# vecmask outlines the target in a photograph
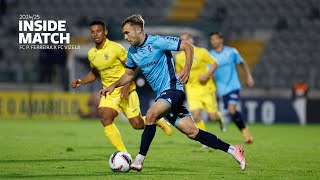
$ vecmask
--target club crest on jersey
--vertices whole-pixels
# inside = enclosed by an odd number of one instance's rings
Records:
[[[148,46],[148,49],[151,53],[153,50],[152,45],[150,43]]]
[[[108,60],[109,56],[107,53],[105,54],[104,55],[105,60]]]

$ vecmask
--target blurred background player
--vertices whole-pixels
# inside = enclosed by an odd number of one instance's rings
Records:
[[[108,32],[103,21],[97,20],[90,23],[90,29],[92,38],[96,45],[90,49],[88,53],[88,57],[91,69],[87,75],[81,79],[75,80],[72,81],[72,87],[77,88],[83,85],[94,81],[100,76],[103,87],[107,87],[116,81],[125,71],[125,64],[127,57],[127,51],[121,45],[106,38]],[[104,131],[107,137],[117,150],[122,151],[127,151],[122,141],[121,135],[116,126],[113,122],[115,117],[118,115],[121,110],[128,119],[134,129],[142,129],[145,127],[145,123],[140,113],[140,105],[138,96],[135,90],[136,87],[134,81],[120,88],[116,88],[114,94],[105,98],[101,98],[99,106],[99,116],[101,117],[101,121],[104,127]],[[167,135],[171,135],[172,133],[171,127],[162,119],[156,124],[164,130]]]
[[[198,47],[193,45],[194,49],[194,54],[193,63],[190,72],[190,76],[187,84],[185,85],[188,104],[190,110],[193,118],[198,128],[206,130],[205,124],[203,120],[201,120],[201,114],[202,110],[207,111],[210,119],[219,122],[221,130],[225,132],[226,130],[223,122],[221,113],[218,111],[218,107],[216,98],[215,94],[216,92],[216,88],[212,79],[212,73],[210,74],[207,67],[207,63],[212,65],[216,62],[214,59],[205,48]],[[185,65],[186,60],[185,51],[180,51],[175,57],[175,64],[176,72],[179,74]],[[195,43],[190,33],[183,33],[180,37],[181,40],[184,40],[192,44]]]
[[[82,112],[84,111],[80,109],[79,112],[79,116],[84,119],[91,118],[99,118],[99,107],[100,101],[101,97],[100,99],[100,94],[96,93],[95,93],[91,95],[90,99],[89,99],[87,104],[88,106],[89,112],[85,113],[86,112]]]
[[[245,143],[249,144],[253,143],[253,139],[247,127],[246,126],[241,114],[236,108],[239,98],[241,88],[241,84],[238,73],[237,68],[237,64],[240,64],[246,74],[247,80],[247,84],[250,88],[254,86],[254,81],[252,77],[251,73],[246,63],[242,58],[239,53],[235,48],[230,47],[223,44],[223,37],[221,33],[217,32],[210,33],[210,38],[211,44],[213,48],[210,53],[216,60],[218,66],[214,73],[214,76],[218,92],[223,99],[224,108],[229,114],[232,120],[237,126],[242,133],[244,138]]]
[[[191,139],[195,140],[212,148],[220,150],[230,154],[239,164],[242,170],[245,170],[246,166],[243,149],[241,145],[234,146],[226,143],[221,140],[216,136],[212,134],[197,128],[188,110],[183,104],[185,98],[185,94],[182,86],[188,82],[193,59],[193,46],[189,43],[185,41],[181,41],[179,38],[167,36],[150,35],[144,34],[144,21],[140,15],[136,14],[124,20],[122,24],[122,31],[126,39],[131,45],[128,54],[128,59],[126,63],[126,71],[117,81],[106,88],[100,91],[101,95],[109,97],[116,88],[132,82],[135,76],[135,69],[140,68],[157,97],[154,104],[148,110],[146,117],[146,126],[142,135],[139,153],[130,167],[134,170],[141,171],[145,158],[156,132],[156,128],[155,124],[160,117],[164,117],[181,132]],[[186,61],[185,65],[178,76],[174,68],[174,62],[172,56],[171,51],[185,51]]]

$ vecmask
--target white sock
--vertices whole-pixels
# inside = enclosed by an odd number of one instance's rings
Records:
[[[140,154],[138,154],[136,158],[142,161],[143,162],[144,162],[145,156],[144,156]]]
[[[235,153],[236,148],[232,145],[230,145],[228,151],[227,151],[230,155],[234,155]]]

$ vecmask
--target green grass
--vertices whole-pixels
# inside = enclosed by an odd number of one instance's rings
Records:
[[[177,131],[170,137],[165,136],[158,128],[157,133],[151,147],[142,172],[114,173],[109,170],[107,163],[108,158],[115,150],[106,139],[99,121],[70,121],[0,120],[0,179],[18,178],[59,179],[165,179],[195,179],[199,180],[210,179],[320,179],[320,142],[319,137],[320,125],[311,125],[304,127],[296,125],[274,125],[270,126],[260,125],[251,125],[250,127],[255,139],[254,145],[245,146],[245,150],[248,166],[246,171],[242,172],[231,156],[220,151],[210,150],[202,150],[197,142],[191,141]],[[117,122],[118,127],[127,148],[133,157],[138,153],[140,141],[141,131],[133,130],[128,123]],[[229,125],[227,133],[221,133],[216,124],[208,124],[208,130],[215,133],[222,139],[233,144],[242,142],[240,134],[233,124]]]

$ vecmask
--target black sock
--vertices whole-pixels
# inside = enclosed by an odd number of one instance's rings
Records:
[[[156,124],[152,124],[154,125],[146,125],[141,138],[140,150],[139,154],[144,155],[142,156],[146,156],[147,153],[149,149],[149,147],[155,135],[156,131]]]
[[[218,149],[227,152],[229,148],[230,144],[228,144],[222,141],[216,136],[212,134],[207,132],[200,129],[199,128],[199,133],[197,135],[194,140],[199,141],[200,143],[215,149]]]
[[[241,114],[239,111],[235,111],[237,112],[235,114],[231,114],[231,118],[232,120],[237,126],[240,131],[245,128],[246,128],[246,126]]]

